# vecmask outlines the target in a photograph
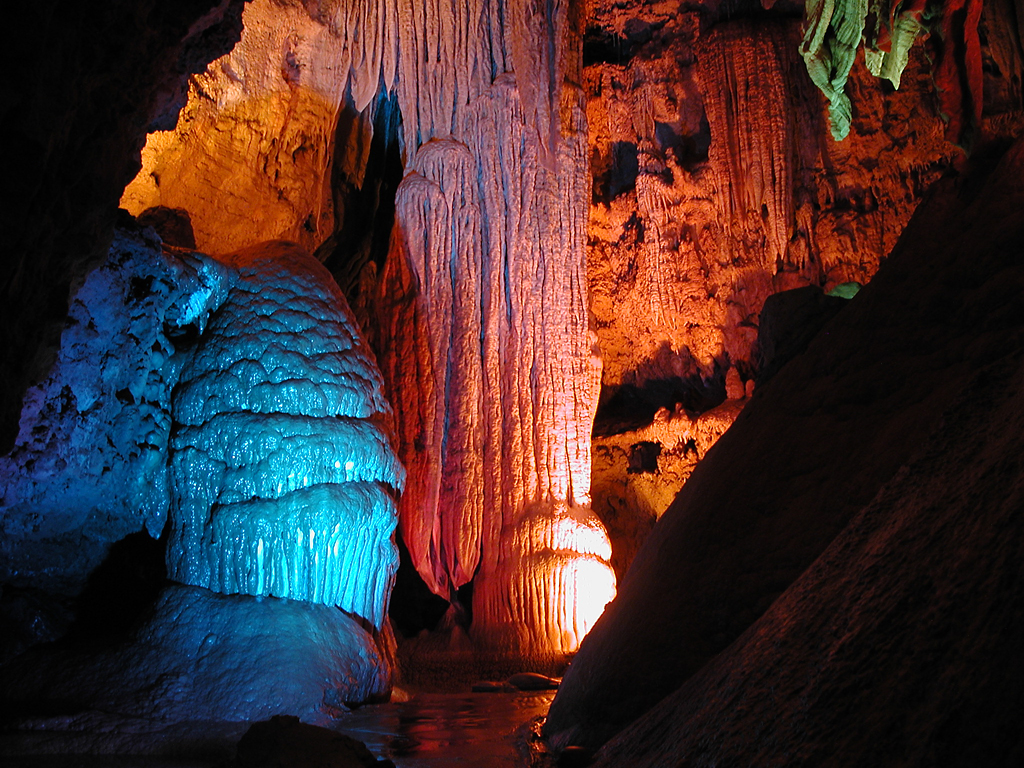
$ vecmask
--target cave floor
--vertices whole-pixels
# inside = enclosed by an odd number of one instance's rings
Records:
[[[532,740],[530,724],[548,711],[554,691],[503,693],[419,693],[406,702],[361,707],[335,722],[333,729],[364,742],[376,757],[391,759],[398,768],[511,768],[528,765]],[[219,768],[234,756],[234,747],[248,725],[235,723],[191,723],[147,730],[145,722],[94,713],[25,723],[19,728],[0,733],[0,755],[6,768]]]

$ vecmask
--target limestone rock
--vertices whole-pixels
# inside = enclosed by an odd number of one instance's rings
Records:
[[[165,244],[186,249],[195,249],[196,245],[194,233],[188,211],[182,208],[174,209],[163,206],[155,206],[145,210],[138,216],[137,220],[140,225],[153,227],[158,233]]]
[[[158,241],[147,240],[144,232],[119,231],[104,263],[90,273],[74,297],[62,335],[59,355],[48,377],[27,392],[22,408],[20,432],[14,450],[0,460],[0,565],[3,580],[72,595],[80,592],[89,573],[102,561],[112,543],[144,528],[159,537],[166,521],[170,498],[166,462],[171,424],[171,395],[187,353],[186,335],[203,330],[210,314],[224,299],[231,281],[230,270],[201,254],[162,252]]]
[[[5,175],[0,229],[5,233],[4,257],[0,266],[0,454],[10,450],[16,438],[21,401],[28,387],[45,378],[53,361],[70,299],[89,271],[104,261],[112,239],[118,198],[139,167],[139,152],[147,131],[174,124],[183,101],[187,79],[232,47],[239,37],[244,0],[207,0],[169,5],[154,0],[113,0],[96,7],[56,6],[48,1],[24,6],[19,10],[19,27],[39,34],[21,34],[5,48],[6,66],[21,72],[9,85],[6,117],[0,126],[4,146],[19,147],[10,158],[9,173]],[[54,55],[40,55],[41,46]]]
[[[353,145],[327,156],[337,112],[369,112],[379,91],[396,93],[407,176],[398,194],[394,247],[381,273],[381,295],[374,311],[383,329],[378,351],[397,411],[402,459],[410,468],[409,492],[402,508],[402,531],[421,575],[432,589],[447,599],[478,572],[485,581],[494,569],[502,533],[532,503],[589,504],[590,432],[599,376],[588,325],[584,242],[586,170],[585,121],[578,88],[581,11],[570,3],[420,3],[409,0],[297,3],[256,0],[246,8],[244,37],[234,50],[194,81],[184,118],[175,131],[150,137],[143,170],[122,201],[131,211],[158,203],[190,210],[199,246],[219,254],[265,238],[289,237],[311,248],[327,238],[332,217],[325,190],[333,160],[356,185],[361,183],[372,120],[359,118]]]
[[[236,721],[260,720],[286,711],[307,721],[327,724],[349,704],[384,699],[390,686],[390,666],[377,640],[354,619],[332,607],[298,601],[222,595],[197,587],[169,586],[146,621],[120,646],[102,652],[45,646],[30,651],[0,672],[0,698],[15,711],[29,711],[44,701],[69,703],[82,709],[95,709],[167,722],[207,720]]]
[[[1022,337],[1020,246],[1024,233],[1020,204],[1024,148],[1018,142],[982,193],[964,195],[962,189],[981,189],[976,179],[958,188],[951,178],[921,211],[882,270],[810,345],[763,387],[695,471],[636,558],[616,598],[585,641],[564,678],[547,720],[547,733],[562,742],[594,748],[689,679],[751,626],[898,473],[930,439],[945,447],[943,414],[954,411],[978,372],[1014,354]],[[961,523],[974,530],[975,514],[967,512]],[[917,527],[921,536],[930,530],[926,514]],[[994,461],[1008,461],[1012,450]]]
[[[175,436],[171,444],[171,529],[167,551],[168,573],[172,579],[230,594],[270,595],[336,605],[382,627],[398,559],[392,536],[397,520],[393,497],[404,486],[404,471],[393,454],[387,433],[377,424],[389,414],[379,373],[338,288],[324,268],[294,244],[268,243],[230,257],[237,278],[182,371],[173,403]]]
[[[238,744],[236,760],[230,765],[234,768],[395,768],[390,760],[377,760],[362,742],[334,731],[300,722],[296,716],[276,716],[267,721],[253,724]]]
[[[787,362],[804,350],[825,325],[845,306],[847,300],[834,295],[825,295],[813,285],[774,294],[766,300],[761,316],[756,353],[758,364],[757,383],[763,385]]]
[[[933,106],[931,72],[921,45],[913,48],[898,91],[886,95],[862,63],[854,63],[847,82],[856,107],[849,137],[841,144],[828,138],[822,119],[823,102],[798,54],[799,28],[787,21],[735,22],[706,8],[704,15],[671,13],[656,3],[635,2],[612,7],[596,6],[583,51],[590,56],[584,71],[593,182],[588,232],[588,278],[607,401],[628,388],[665,393],[658,405],[672,409],[688,389],[709,387],[724,368],[737,367],[749,378],[757,367],[753,353],[762,305],[773,292],[808,285],[830,288],[848,281],[867,283],[891,248],[928,187],[959,154],[943,137],[944,125]]]

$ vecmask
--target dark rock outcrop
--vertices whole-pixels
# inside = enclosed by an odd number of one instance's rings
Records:
[[[908,754],[910,765],[923,765],[951,739],[956,764],[972,764],[972,750],[998,745],[993,764],[1005,764],[1018,742],[995,732],[1020,714],[1021,668],[1005,638],[1019,637],[1021,601],[1019,486],[1020,352],[1024,336],[1024,208],[1024,143],[1017,143],[986,182],[984,172],[946,180],[916,216],[883,269],[807,348],[762,388],[696,471],[634,561],[616,599],[580,648],[551,709],[545,732],[557,743],[596,747],[671,693],[677,718],[645,733],[647,746],[679,741],[673,765],[689,754],[695,764],[787,764],[876,764],[880,755]],[[841,538],[791,592],[783,594],[846,528]],[[743,634],[775,602],[769,616]]]
[[[298,718],[289,716],[276,716],[267,721],[256,723],[248,730],[239,743],[237,757],[231,768],[378,768],[394,767],[390,760],[377,760],[361,741],[320,727],[301,723]]]

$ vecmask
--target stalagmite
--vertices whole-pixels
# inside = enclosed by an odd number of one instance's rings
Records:
[[[495,648],[568,653],[574,652],[615,594],[616,578],[610,566],[611,544],[600,520],[589,510],[565,504],[542,505],[523,511],[502,538],[500,553],[489,581],[474,606],[475,613],[485,618],[476,625],[477,635]]]
[[[246,250],[226,260],[239,271],[234,284],[182,373],[172,409],[176,428],[171,444],[172,497],[168,568],[171,579],[229,594],[272,595],[338,606],[382,626],[398,557],[391,537],[397,518],[392,494],[402,488],[405,476],[379,423],[388,413],[378,373],[338,290],[323,267],[291,243],[269,243]]]

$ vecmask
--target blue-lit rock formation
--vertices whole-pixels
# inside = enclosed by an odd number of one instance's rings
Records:
[[[126,642],[100,652],[67,644],[54,649],[32,649],[0,673],[0,697],[15,711],[28,711],[37,701],[88,702],[88,709],[169,723],[199,720],[236,722],[263,719],[286,711],[308,722],[327,722],[348,704],[382,698],[390,690],[390,668],[383,650],[357,621],[336,609],[307,602],[220,595],[198,587],[171,586],[161,595],[150,616]],[[61,731],[69,727],[55,719],[48,726]]]
[[[248,720],[285,712],[323,720],[344,704],[386,697],[391,684],[390,629],[384,622],[398,559],[392,536],[398,519],[394,499],[404,483],[404,470],[390,447],[381,377],[344,300],[327,271],[296,245],[272,242],[220,259],[163,246],[150,230],[119,231],[107,261],[89,275],[75,297],[53,371],[26,397],[17,447],[0,464],[0,582],[50,594],[79,595],[116,543],[144,529],[166,541],[167,576],[188,586],[171,585],[125,635],[104,635],[105,651],[39,647],[0,670],[0,700],[17,709],[30,701],[73,700],[81,706],[173,721],[192,719]]]
[[[404,472],[377,420],[388,414],[380,376],[336,285],[320,264],[294,245],[269,242],[226,259],[238,269],[236,282],[183,370],[174,401],[175,434],[171,442],[172,525],[167,558],[170,578],[225,593],[270,595],[336,605],[381,627],[399,560],[391,537],[398,518],[391,493],[404,485]]]
[[[166,461],[171,421],[171,393],[184,361],[176,338],[203,330],[209,315],[226,297],[232,270],[201,254],[161,252],[160,244],[144,233],[118,231],[106,261],[88,275],[72,300],[54,365],[45,379],[28,391],[23,404],[18,438],[12,453],[0,459],[0,581],[73,594],[79,592],[87,575],[103,560],[111,543],[144,528],[157,537],[165,525],[169,501]]]

